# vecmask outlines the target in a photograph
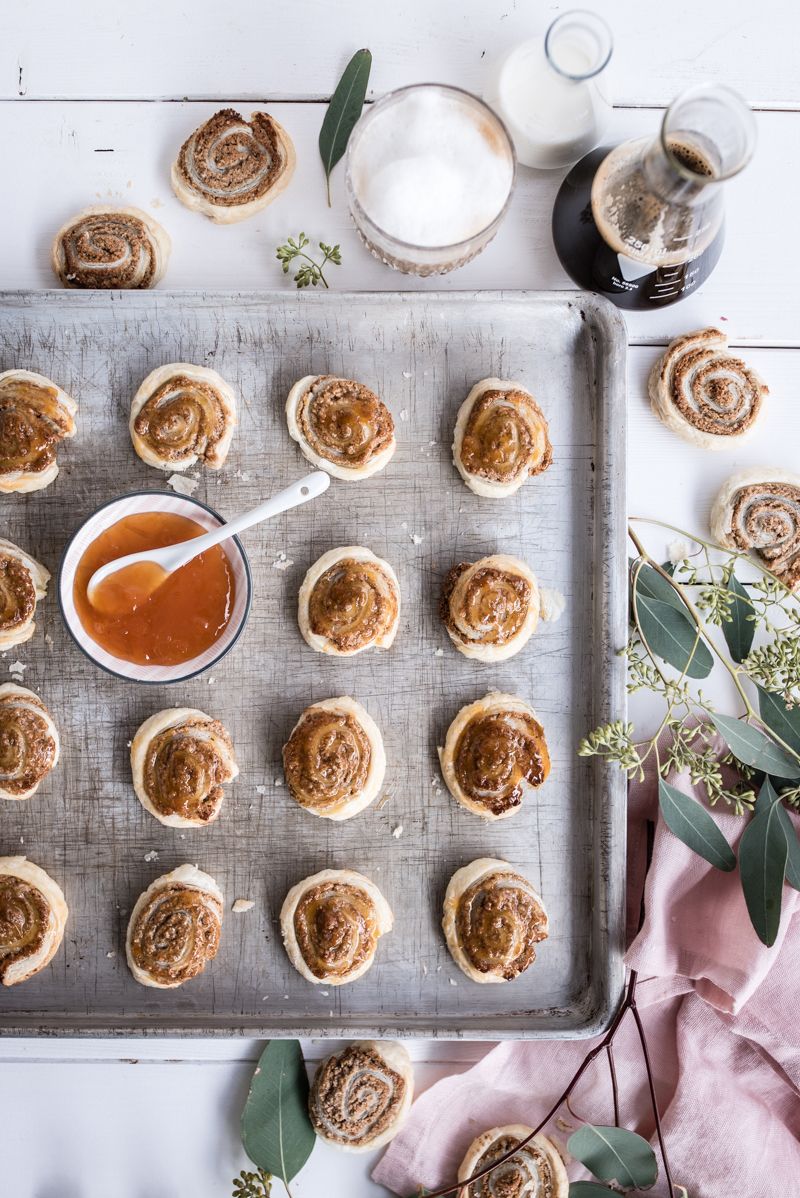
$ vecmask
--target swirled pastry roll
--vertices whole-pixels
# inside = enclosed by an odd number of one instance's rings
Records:
[[[49,572],[36,560],[12,543],[0,538],[0,652],[28,641],[35,631],[35,615],[37,603],[45,597],[50,577]]]
[[[486,858],[476,860],[455,872],[447,888],[444,904],[443,927],[448,947],[456,963],[471,980],[482,983],[502,983],[516,978],[532,964],[536,956],[535,945],[548,936],[548,919],[540,898],[529,882],[509,864],[501,860]]]
[[[130,417],[130,433],[136,453],[147,464],[169,471],[184,471],[198,462],[217,471],[225,462],[237,421],[235,392],[215,370],[186,363],[172,363],[156,369],[144,379],[132,401]]]
[[[729,354],[726,336],[719,330],[708,328],[677,338],[671,342],[663,356],[654,364],[649,377],[648,388],[653,410],[666,426],[691,443],[709,449],[724,449],[746,437],[752,430],[759,418],[768,389],[758,376],[739,359]]]
[[[389,648],[395,639],[400,617],[400,590],[396,574],[389,564],[364,547],[346,546],[326,552],[308,571],[299,591],[298,620],[301,634],[312,649],[335,656],[350,656],[372,647]]]
[[[223,913],[223,894],[214,879],[193,865],[185,864],[155,880],[136,901],[129,922],[126,941],[126,954],[129,967],[135,979],[144,985],[156,988],[175,988],[200,974],[219,949]]]
[[[553,456],[547,421],[532,395],[517,383],[489,377],[473,386],[458,412],[452,449],[454,464],[469,488],[482,497],[501,498],[515,493],[529,477],[542,473],[551,465]]]
[[[286,406],[288,430],[308,461],[339,479],[356,480],[368,477],[385,468],[395,451],[394,422],[386,405],[371,391],[361,383],[328,375],[302,377],[290,390]]]
[[[552,1141],[540,1134],[505,1163],[479,1181],[463,1188],[457,1198],[568,1198],[569,1181],[562,1158]],[[475,1139],[468,1149],[458,1173],[458,1181],[463,1182],[504,1156],[532,1134],[533,1129],[523,1125],[509,1125],[490,1129]]]
[[[171,179],[174,192],[184,205],[209,217],[217,223],[234,223],[256,214],[272,202],[287,186],[294,171],[296,158],[293,144],[285,129],[267,113],[255,112],[248,121],[229,107],[218,112],[191,134],[182,147],[172,169]]]
[[[104,205],[94,205],[84,209],[64,224],[55,236],[51,255],[53,268],[60,281],[68,288],[105,288],[142,289],[154,287],[164,275],[172,246],[169,237],[161,225],[146,213],[135,207],[111,207]]]
[[[64,895],[57,883],[42,869],[23,857],[0,857],[0,981],[7,987],[27,980],[45,967],[60,947],[68,914],[68,910]]]
[[[280,915],[284,945],[291,962],[302,976],[312,983],[339,986],[356,980],[369,970],[373,962],[379,938],[393,928],[393,915],[387,902],[375,884],[356,871],[346,870],[325,870],[298,883],[287,894]]]
[[[60,387],[44,376],[25,370],[10,370],[0,374],[0,493],[31,492],[44,488],[54,481],[59,471],[56,455],[59,442],[75,436],[77,404]]]
[[[511,816],[521,805],[525,793],[542,785],[550,772],[550,759],[543,729],[532,707],[513,695],[492,692],[482,699],[462,708],[448,729],[444,747],[439,749],[441,768],[447,787],[455,799],[468,810],[489,821]]]
[[[506,660],[520,651],[536,630],[541,612],[541,598],[536,577],[525,563],[509,555],[499,554],[486,557],[474,563],[461,563],[451,569],[446,578],[440,605],[440,614],[452,642],[464,656],[487,662]]]
[[[380,730],[363,706],[351,698],[345,696],[313,704],[302,713],[283,749],[283,765],[289,791],[297,803],[315,815],[338,821],[350,818],[363,810],[377,798],[385,776],[386,758]]]
[[[756,554],[766,568],[792,589],[800,589],[800,474],[768,467],[746,469],[736,473],[724,484],[713,504],[710,521],[712,534],[719,543],[732,549]]]
[[[0,799],[15,800],[29,799],[58,762],[60,751],[59,733],[48,710],[35,693],[15,683],[0,684]]]
[[[178,827],[203,826],[216,820],[220,812],[224,796],[224,786],[239,774],[230,735],[222,724],[197,709],[172,708],[156,713],[142,724],[131,742],[131,761],[134,789],[143,807],[165,825]]]
[[[356,1041],[325,1059],[318,1067],[310,1091],[308,1111],[318,1138],[345,1151],[366,1152],[383,1146],[396,1136],[406,1119],[413,1099],[414,1082],[412,1065],[407,1051],[400,1043],[393,1041]]]

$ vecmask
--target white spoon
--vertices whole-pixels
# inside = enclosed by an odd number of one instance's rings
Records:
[[[94,572],[87,587],[87,598],[96,609],[107,613],[128,610],[147,599],[170,575],[207,550],[256,524],[322,495],[330,485],[330,476],[322,471],[314,471],[247,512],[199,537],[167,546],[126,555],[104,565]],[[124,578],[118,577],[125,570]]]

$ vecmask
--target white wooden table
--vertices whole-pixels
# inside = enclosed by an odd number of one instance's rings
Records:
[[[494,243],[470,266],[439,281],[404,279],[381,267],[359,244],[346,215],[341,167],[334,178],[334,209],[327,210],[316,142],[326,97],[351,53],[364,44],[373,50],[372,95],[418,80],[445,81],[480,91],[487,62],[508,45],[544,27],[566,4],[520,0],[246,0],[216,6],[209,0],[143,0],[131,7],[95,0],[42,0],[5,6],[0,20],[0,146],[9,164],[0,186],[0,288],[52,287],[48,251],[53,232],[75,209],[102,199],[132,203],[152,212],[172,234],[174,248],[166,283],[171,287],[269,288],[288,284],[274,259],[274,246],[299,231],[342,245],[343,263],[334,284],[354,289],[431,288],[560,288],[568,285],[550,242],[549,221],[558,176],[521,170],[511,213]],[[800,323],[797,212],[800,75],[795,64],[800,22],[794,0],[674,0],[668,5],[641,4],[640,0],[608,0],[600,6],[615,31],[614,80],[618,137],[656,130],[661,108],[683,87],[706,78],[736,85],[756,109],[760,145],[750,169],[728,186],[728,237],[723,259],[712,278],[694,298],[662,312],[629,318],[630,510],[702,531],[715,490],[732,470],[748,463],[800,468]],[[27,1198],[228,1198],[232,1176],[246,1163],[238,1139],[238,1119],[259,1045],[252,1041],[0,1041],[0,1113],[3,1195]],[[770,385],[769,415],[745,449],[709,456],[678,441],[654,420],[645,401],[645,378],[659,347],[675,334],[718,321]],[[222,104],[266,105],[291,133],[298,150],[298,172],[288,192],[263,214],[241,225],[222,229],[180,207],[169,190],[168,165],[187,133]],[[367,1179],[369,1162],[320,1148],[293,1188],[295,1198],[364,1198],[379,1192]],[[415,1044],[419,1085],[467,1064],[484,1050],[480,1045]],[[309,1057],[324,1055],[328,1045],[307,1045]]]

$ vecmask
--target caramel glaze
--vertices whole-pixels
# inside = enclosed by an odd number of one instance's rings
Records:
[[[503,391],[491,390],[483,393],[472,406],[464,430],[460,452],[461,463],[469,474],[501,483],[510,483],[522,474],[533,475],[544,472],[552,463],[553,454],[548,435],[548,425],[539,407],[530,395],[520,390]]]
[[[13,473],[21,470],[32,473],[41,473],[55,462],[57,443],[74,432],[74,423],[68,411],[61,403],[55,386],[44,386],[28,379],[8,378],[0,382],[0,475]]]
[[[40,950],[44,942],[50,916],[49,903],[38,889],[22,879],[9,875],[0,875],[0,982],[3,982],[10,967],[20,960],[33,955]]]
[[[181,461],[192,453],[213,460],[215,448],[225,433],[229,417],[215,388],[208,382],[177,374],[166,381],[147,399],[134,420],[134,431],[163,462]]]
[[[525,782],[532,787],[539,787],[549,774],[550,760],[542,727],[532,716],[518,712],[497,711],[475,716],[463,730],[455,747],[454,766],[456,778],[462,790],[471,800],[482,805],[495,816],[521,805]]]
[[[168,728],[155,736],[149,743],[143,769],[143,781],[149,799],[162,814],[207,821],[215,815],[223,794],[223,784],[231,781],[231,770],[214,742],[219,741],[232,757],[233,747],[229,733],[219,721],[190,720],[176,727]]]
[[[365,386],[355,381],[328,376],[319,376],[304,394],[298,406],[297,421],[304,438],[315,453],[333,463],[351,469],[359,469],[389,446],[394,433],[393,421],[388,409],[376,395]]]
[[[26,565],[15,556],[0,551],[0,631],[7,632],[29,621],[35,610],[36,604],[36,590],[30,571]]]
[[[352,652],[373,642],[388,631],[396,618],[398,607],[398,597],[393,583],[377,563],[346,558],[338,562],[323,573],[314,585],[309,601],[309,625],[313,633],[325,638],[341,652]]]
[[[43,704],[32,696],[15,696],[12,692],[0,697],[0,777],[3,789],[11,795],[24,794],[39,783],[53,767],[56,753],[56,743],[52,736],[46,719],[30,708],[40,709],[46,716],[47,710]]]
[[[313,707],[296,726],[283,750],[283,761],[288,787],[294,799],[304,807],[323,811],[349,797],[360,794],[365,787],[371,759],[371,748],[369,740],[360,724],[352,716]]]
[[[164,984],[185,982],[198,975],[216,954],[220,943],[222,913],[220,904],[214,896],[194,887],[173,882],[154,893],[139,914],[131,938],[130,947],[133,961],[155,980]]]
[[[456,594],[457,583],[466,570],[470,569],[471,563],[460,563],[451,569],[446,577],[440,604],[440,615],[447,628],[459,639],[467,643],[474,641],[502,645],[515,637],[525,621],[531,596],[531,588],[527,578],[491,567],[483,567],[475,572],[467,584],[463,595]],[[466,627],[476,634],[470,637],[463,633]]]
[[[341,1052],[330,1057],[317,1070],[310,1093],[309,1110],[313,1124],[328,1138],[349,1146],[368,1143],[380,1136],[394,1121],[405,1096],[406,1080],[387,1065],[384,1059],[372,1049],[353,1043]]]
[[[312,886],[302,896],[294,913],[294,928],[299,950],[309,970],[317,977],[323,979],[348,975],[374,955],[378,938],[375,908],[370,896],[361,889],[347,883],[337,882]]]
[[[461,947],[475,969],[484,973],[497,973],[505,980],[511,980],[529,967],[536,958],[535,945],[547,936],[546,917],[525,878],[513,873],[497,872],[483,878],[469,887],[459,899],[456,917],[456,928]]]

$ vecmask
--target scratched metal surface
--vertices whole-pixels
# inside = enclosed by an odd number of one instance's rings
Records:
[[[79,402],[78,435],[60,450],[61,474],[43,493],[0,499],[0,530],[56,571],[66,537],[98,504],[130,490],[166,486],[165,477],[139,462],[126,430],[130,398],[148,370],[175,359],[213,365],[241,396],[240,426],[221,474],[201,473],[196,495],[228,517],[288,483],[308,468],[286,431],[283,406],[290,384],[303,374],[329,372],[358,378],[383,395],[395,417],[399,448],[387,471],[356,485],[334,481],[324,498],[244,535],[256,583],[248,629],[231,654],[209,674],[176,687],[145,687],[106,676],[85,659],[61,627],[54,587],[40,608],[36,638],[0,659],[0,679],[15,658],[26,665],[24,680],[44,697],[62,733],[62,761],[32,801],[0,806],[0,855],[24,852],[62,883],[71,911],[63,949],[37,979],[0,993],[0,1025],[7,1031],[83,1034],[144,1033],[464,1036],[486,1038],[589,1034],[607,1020],[621,986],[625,783],[574,754],[584,729],[625,711],[622,663],[612,654],[624,638],[624,331],[610,307],[579,293],[214,294],[13,292],[0,297],[0,368],[32,368],[56,379]],[[496,687],[532,700],[544,724],[554,764],[547,784],[513,818],[488,826],[455,804],[438,780],[436,749],[458,708]],[[552,931],[533,968],[512,984],[481,986],[467,981],[450,959],[439,928],[443,892],[453,870],[478,856],[504,857],[530,877],[548,907]],[[163,828],[140,807],[131,787],[127,745],[142,719],[173,703],[198,707],[223,720],[232,733],[241,770],[217,823],[204,830]],[[342,824],[316,819],[295,806],[281,784],[280,749],[299,712],[312,701],[349,693],[364,703],[383,730],[387,751],[386,803]],[[392,904],[396,922],[365,979],[341,988],[311,987],[292,969],[281,946],[277,917],[283,897],[294,881],[326,867],[353,867],[374,879]],[[560,623],[541,627],[522,654],[497,666],[468,661],[452,648],[436,614],[440,583],[450,565],[500,549],[531,563],[542,584],[562,590],[568,603]],[[173,993],[139,987],[128,973],[123,952],[127,912],[149,881],[187,860],[215,875],[227,898],[221,950],[202,976]],[[402,623],[393,649],[348,660],[326,659],[307,648],[296,627],[296,594],[306,568],[325,550],[362,542],[394,565],[402,586]],[[516,378],[533,390],[549,418],[556,464],[508,500],[491,502],[469,492],[451,465],[450,444],[456,410],[473,382],[489,375]],[[256,901],[247,915],[229,912],[237,896]],[[272,566],[282,552],[291,564],[283,571]]]

